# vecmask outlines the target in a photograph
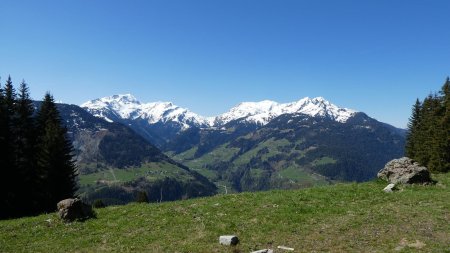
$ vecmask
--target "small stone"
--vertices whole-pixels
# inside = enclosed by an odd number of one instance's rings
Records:
[[[292,248],[284,246],[279,246],[276,248],[289,251],[294,251],[294,248]]]
[[[393,192],[395,188],[395,184],[391,183],[392,184],[389,184],[382,190],[387,193],[391,193]]]
[[[275,252],[271,249],[261,249],[263,250],[259,250],[251,252],[252,253],[271,253]]]
[[[239,240],[237,236],[233,235],[224,235],[219,237],[219,243],[222,245],[230,246],[231,245],[237,245],[239,242]]]

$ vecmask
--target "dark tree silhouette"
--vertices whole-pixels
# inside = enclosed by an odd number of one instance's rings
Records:
[[[71,143],[67,136],[67,130],[62,125],[61,119],[53,98],[48,92],[47,92],[37,116],[37,130],[38,128],[37,146],[38,150],[37,155],[37,162],[39,178],[38,183],[42,190],[41,198],[43,210],[50,211],[55,210],[57,202],[63,199],[73,197],[77,188],[76,177],[77,179],[76,169],[73,158],[73,148]]]

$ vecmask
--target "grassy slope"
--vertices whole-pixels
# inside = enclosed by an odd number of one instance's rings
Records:
[[[107,181],[112,183],[115,182],[128,182],[136,179],[140,177],[146,177],[150,181],[160,179],[164,179],[164,177],[173,177],[179,179],[194,179],[188,172],[175,165],[166,162],[150,163],[152,162],[141,165],[141,167],[124,169],[115,169],[105,170],[98,172],[79,176],[80,182],[81,187],[88,185],[95,185],[97,181]]]
[[[198,158],[194,159],[194,155],[197,148],[193,148],[175,156],[172,156],[173,159],[178,161],[197,171],[209,179],[214,181],[216,176],[216,172],[205,168],[205,165],[212,165],[219,162],[230,161],[238,153],[239,149],[228,147],[229,142],[218,147],[212,151]],[[307,151],[299,151],[289,148],[282,150],[291,144],[287,139],[277,139],[271,138],[260,143],[255,147],[240,155],[236,160],[232,161],[234,166],[229,170],[234,170],[238,167],[243,167],[250,162],[251,159],[258,156],[258,152],[266,148],[268,152],[261,155],[261,160],[266,161],[270,158],[280,154],[285,154],[290,155],[294,154],[298,157],[303,157]],[[302,187],[307,187],[325,185],[329,184],[325,177],[318,175],[306,170],[294,162],[288,166],[283,166],[285,162],[280,162],[274,167],[278,167],[277,172],[273,174],[274,179],[281,178],[285,178],[290,179],[293,184]],[[329,157],[322,157],[324,158],[312,162],[311,166],[323,165],[329,163],[334,163],[337,161]],[[229,182],[220,181],[222,182],[215,182],[219,187],[219,192],[223,193],[223,190],[220,186],[225,184],[229,186]],[[261,171],[257,168],[252,168],[254,175]]]
[[[234,252],[248,252],[252,250],[283,245],[295,248],[297,252],[325,251],[342,252],[391,252],[397,249],[401,252],[450,252],[450,173],[434,177],[441,183],[435,186],[419,186],[405,187],[402,191],[387,195],[380,190],[387,184],[383,182],[371,182],[359,184],[344,184],[300,190],[233,194],[159,204],[135,204],[97,209],[98,218],[70,224],[62,224],[54,213],[35,217],[4,221],[0,221],[0,252],[75,252],[123,251],[170,252]],[[234,249],[218,245],[218,236],[225,234],[238,234],[242,243]]]

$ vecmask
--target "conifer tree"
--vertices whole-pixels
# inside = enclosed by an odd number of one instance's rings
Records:
[[[437,172],[444,172],[449,171],[450,164],[450,149],[448,144],[449,132],[449,128],[448,119],[446,119],[447,109],[446,105],[448,102],[449,86],[449,80],[448,77],[440,92],[440,96],[435,98],[435,102],[436,104],[433,113],[435,117],[434,120],[435,127],[433,128],[434,132],[430,133],[430,137],[432,140],[429,151],[430,151],[430,159],[428,165],[431,170]]]
[[[442,172],[450,172],[450,79],[448,76],[441,90],[442,98],[443,114],[442,119],[442,123],[441,121],[442,127],[443,135],[440,137],[442,141],[442,155],[443,163]]]
[[[417,100],[413,108],[411,117],[408,126],[408,131],[406,147],[406,154],[428,168],[433,172],[446,172],[450,171],[450,80],[448,77],[438,95],[430,95],[424,100],[422,104]]]
[[[4,179],[3,183],[2,181],[3,193],[2,199],[4,206],[3,214],[7,217],[13,214],[15,210],[15,201],[17,198],[17,188],[19,183],[19,174],[14,163],[14,154],[13,131],[16,118],[15,105],[16,107],[16,97],[15,90],[12,83],[11,77],[9,76],[5,84],[2,97],[1,131],[2,145],[1,144],[2,151],[1,155],[2,165],[2,176]]]
[[[440,104],[439,100],[436,95],[430,94],[424,101],[422,107],[422,116],[421,123],[419,126],[419,132],[416,138],[416,145],[418,146],[416,149],[416,154],[414,158],[416,160],[420,163],[426,166],[431,170],[434,171],[437,165],[438,161],[436,154],[438,149],[436,141],[436,138],[435,138],[439,131],[439,114]]]
[[[4,218],[7,217],[7,208],[8,204],[7,197],[7,184],[8,178],[6,177],[8,172],[9,165],[8,164],[8,159],[7,155],[8,149],[7,145],[8,129],[6,118],[6,109],[4,95],[4,90],[2,87],[0,81],[0,172],[2,175],[0,178],[0,206],[5,209],[0,214],[0,218]]]
[[[62,125],[60,116],[53,98],[49,93],[47,93],[42,104],[37,116],[37,125],[39,132],[37,142],[38,143],[37,162],[39,178],[39,185],[43,191],[40,197],[43,210],[49,211],[53,211],[56,207],[57,202],[63,199],[73,197],[77,188],[76,181],[76,168],[74,163],[72,154],[73,150],[71,142],[67,137],[67,130]]]
[[[23,81],[20,86],[19,92],[17,96],[10,77],[9,76],[3,88],[0,82],[0,170],[1,174],[0,181],[0,218],[6,218],[34,214],[45,211],[53,211],[56,207],[56,203],[62,199],[74,196],[76,189],[76,172],[72,154],[73,149],[70,141],[67,137],[67,130],[62,126],[62,122],[52,96],[47,93],[36,118],[34,114],[34,105],[30,97],[27,84]]]
[[[406,155],[409,157],[415,157],[416,149],[417,147],[418,149],[418,144],[416,144],[419,126],[422,107],[422,105],[418,98],[417,100],[416,98],[416,103],[413,105],[412,114],[410,118],[409,117],[408,128],[408,132],[406,138]]]
[[[33,115],[34,113],[34,106],[29,94],[28,87],[24,80],[23,82],[22,80],[17,101],[17,117],[14,134],[15,154],[15,164],[19,173],[19,178],[20,186],[17,190],[19,199],[24,199],[35,200],[36,198],[35,193],[36,180],[35,151],[35,127]],[[33,213],[36,203],[33,204],[34,201],[18,201],[16,208],[22,211],[24,215]]]

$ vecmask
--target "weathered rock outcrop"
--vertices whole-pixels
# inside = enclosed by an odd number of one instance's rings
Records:
[[[83,203],[80,199],[77,198],[73,199],[67,199],[60,201],[57,205],[59,217],[66,222],[70,222],[76,220],[84,220],[95,216],[91,206],[84,203]]]
[[[403,158],[393,160],[387,163],[383,169],[378,172],[377,177],[381,179],[385,180],[393,184],[414,184],[412,183],[423,184],[432,183],[433,181],[430,176],[430,173],[427,168],[422,166],[418,163],[411,159],[407,157],[401,157]]]

